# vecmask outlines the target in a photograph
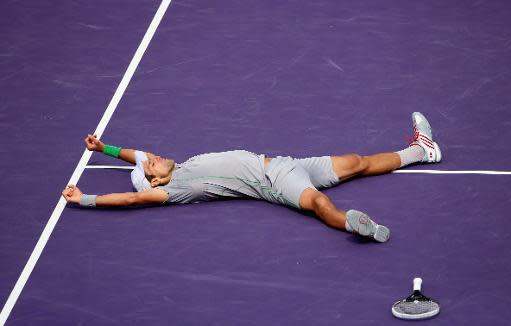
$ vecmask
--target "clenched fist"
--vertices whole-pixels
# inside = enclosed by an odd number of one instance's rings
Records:
[[[74,185],[71,184],[66,187],[62,193],[62,195],[66,200],[68,203],[72,203],[79,204],[81,199],[82,193],[79,189],[79,188]]]
[[[87,148],[88,150],[93,151],[102,152],[105,144],[96,138],[98,136],[94,135],[88,135],[84,140]]]

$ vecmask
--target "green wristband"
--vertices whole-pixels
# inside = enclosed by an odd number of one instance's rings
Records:
[[[116,158],[120,157],[119,156],[119,154],[122,149],[121,147],[118,147],[110,145],[104,145],[103,153],[106,155]]]

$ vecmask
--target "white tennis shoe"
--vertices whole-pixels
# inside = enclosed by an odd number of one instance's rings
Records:
[[[414,131],[414,136],[409,146],[419,146],[423,148],[425,152],[422,162],[435,163],[441,161],[442,156],[440,148],[437,143],[433,141],[431,126],[427,120],[424,115],[419,112],[413,112],[412,115],[412,119]]]
[[[354,210],[352,209],[347,211],[346,215],[347,221],[353,232],[362,236],[369,237],[379,242],[385,242],[389,240],[390,236],[390,231],[386,226],[376,224],[375,222],[370,219],[368,215],[360,211]]]

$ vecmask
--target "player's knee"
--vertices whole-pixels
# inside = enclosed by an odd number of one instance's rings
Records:
[[[354,171],[355,169],[356,173],[363,174],[363,172],[367,170],[369,166],[369,160],[364,156],[362,156],[358,154],[353,154],[354,166]]]
[[[325,195],[319,192],[318,193],[313,200],[313,209],[314,211],[318,211],[323,208],[330,205],[331,203],[330,199]]]
[[[315,189],[307,188],[302,193],[300,197],[300,208],[306,210],[316,211],[320,207],[325,204],[329,201],[327,196]]]

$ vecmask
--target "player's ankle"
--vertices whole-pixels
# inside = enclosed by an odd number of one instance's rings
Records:
[[[396,152],[399,156],[401,161],[400,168],[414,163],[422,162],[426,152],[421,146],[417,145],[411,145],[411,146],[403,150]]]

